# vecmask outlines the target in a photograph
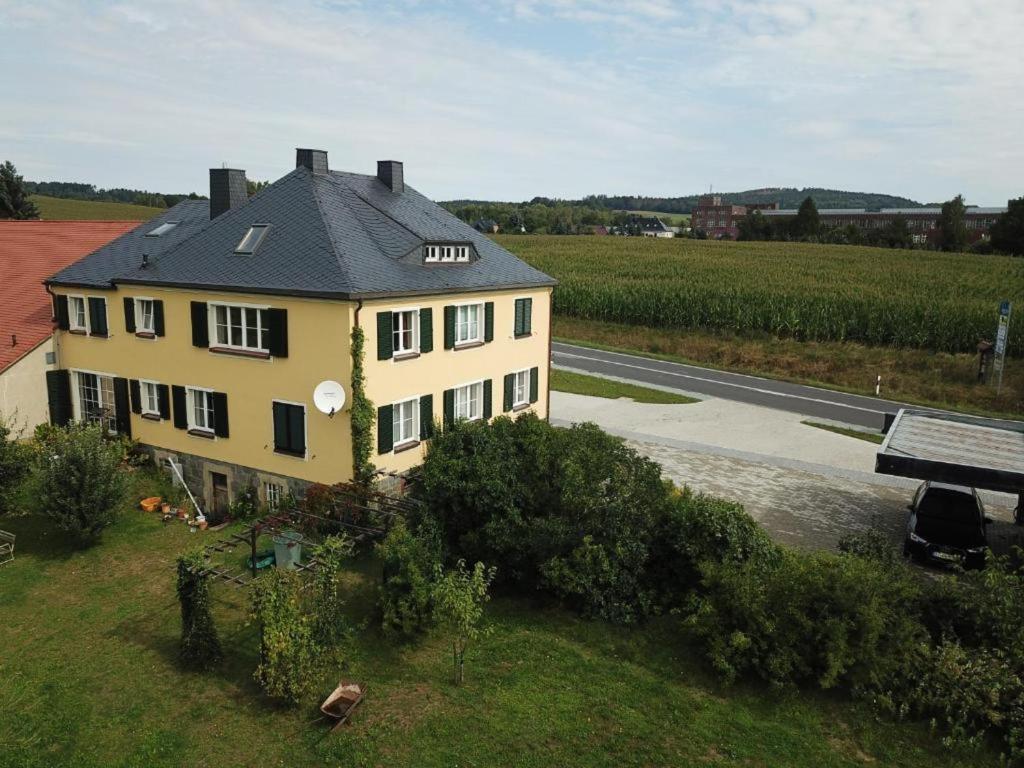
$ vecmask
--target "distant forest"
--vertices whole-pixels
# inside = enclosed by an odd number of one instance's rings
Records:
[[[196,193],[185,194],[168,194],[121,188],[99,189],[90,184],[69,182],[41,182],[25,181],[24,185],[27,193],[60,198],[93,201],[126,203],[161,208],[168,208],[185,199],[201,199]]]

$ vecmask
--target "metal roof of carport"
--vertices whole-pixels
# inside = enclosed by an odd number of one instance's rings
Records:
[[[1024,422],[988,419],[963,415],[901,409],[889,429],[886,437],[876,456],[876,473],[951,483],[996,491],[1024,494]]]

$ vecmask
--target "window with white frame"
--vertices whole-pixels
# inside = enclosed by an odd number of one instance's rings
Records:
[[[456,419],[476,420],[482,418],[483,394],[483,381],[454,389],[454,414]]]
[[[456,306],[456,329],[455,344],[461,344],[482,341],[482,326],[481,317],[483,313],[483,304],[470,304]]]
[[[419,440],[419,402],[418,398],[407,400],[393,404],[393,445],[398,446]]]
[[[154,415],[159,416],[160,412],[159,405],[158,383],[152,381],[140,380],[140,390],[141,410],[143,415]]]
[[[154,333],[154,303],[152,299],[144,298],[135,298],[135,307],[136,333]]]
[[[275,511],[279,508],[283,494],[283,487],[279,484],[269,482],[265,484],[265,495],[267,506],[271,511]]]
[[[435,262],[439,261],[439,246],[435,245],[424,246],[424,262]]]
[[[216,346],[228,348],[264,352],[269,352],[269,323],[267,310],[262,308],[228,304],[210,304],[214,329],[214,337]]]
[[[513,392],[513,407],[525,405],[529,404],[530,384],[530,370],[526,369],[515,373]]]
[[[423,246],[424,262],[429,263],[465,263],[470,261],[470,247],[467,245],[443,244],[432,244]]]
[[[212,392],[200,389],[187,388],[189,424],[189,429],[210,432],[214,432],[214,412]]]
[[[392,312],[393,334],[393,351],[395,355],[409,354],[418,351],[418,322],[419,310],[403,310]]]
[[[455,250],[455,262],[469,262],[469,250],[468,246],[457,246]]]
[[[116,411],[114,397],[113,378],[92,373],[82,372],[76,372],[78,420],[98,424],[104,427],[108,433],[116,434]]]
[[[86,301],[83,296],[68,296],[69,316],[69,326],[70,330],[74,330],[87,331],[87,326]]]

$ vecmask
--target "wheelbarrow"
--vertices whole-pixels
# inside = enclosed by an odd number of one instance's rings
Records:
[[[330,719],[337,721],[331,730],[332,733],[342,726],[365,696],[366,685],[342,680],[334,690],[320,706],[321,712]]]

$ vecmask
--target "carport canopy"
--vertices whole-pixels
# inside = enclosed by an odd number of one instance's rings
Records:
[[[1024,510],[1024,422],[992,419],[931,411],[901,409],[892,423],[876,456],[875,470],[879,473],[955,484],[1009,493],[1018,494],[1017,518],[1019,523]]]

